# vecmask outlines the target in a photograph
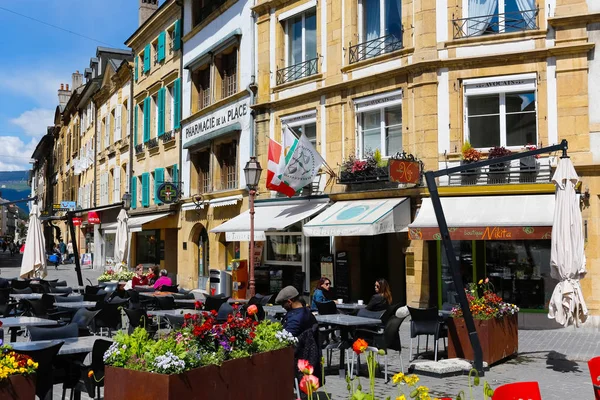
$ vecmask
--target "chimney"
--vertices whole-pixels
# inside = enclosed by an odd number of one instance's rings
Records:
[[[139,26],[142,26],[145,22],[158,8],[158,0],[139,0]]]
[[[79,87],[83,85],[83,75],[77,70],[76,72],[72,74],[72,89],[75,90],[79,88]]]
[[[65,88],[65,84],[61,82],[60,88],[58,91],[58,95],[59,105],[63,108],[65,107],[70,97],[71,93],[68,88],[68,83],[66,86],[66,90]]]

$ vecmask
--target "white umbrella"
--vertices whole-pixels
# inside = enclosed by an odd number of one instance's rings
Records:
[[[560,281],[555,288],[550,301],[548,317],[555,320],[565,327],[572,324],[578,327],[587,319],[588,311],[583,296],[579,280],[586,275],[586,260],[584,250],[584,240],[582,226],[582,218],[578,198],[575,192],[575,186],[579,179],[571,160],[567,158],[561,158],[552,180],[556,187],[556,196],[551,246],[551,276]]]
[[[43,278],[47,275],[46,268],[46,263],[45,240],[41,223],[39,219],[40,215],[39,210],[37,205],[33,205],[30,214],[29,223],[20,274],[20,277],[25,278],[38,277]]]
[[[115,237],[114,254],[114,261],[115,265],[120,263],[124,263],[127,252],[128,242],[127,244],[128,238],[127,223],[128,219],[127,212],[122,208],[117,218],[117,229]]]

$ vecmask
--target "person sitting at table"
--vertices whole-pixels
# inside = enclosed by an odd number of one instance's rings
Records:
[[[148,278],[144,275],[144,271],[143,266],[140,264],[136,266],[135,270],[135,274],[136,274],[132,279],[132,285],[131,283],[132,288],[134,288],[141,285],[144,286],[148,285]]]
[[[153,285],[154,289],[159,290],[164,286],[172,286],[172,280],[168,277],[168,273],[166,269],[162,269],[161,271],[160,269],[160,276]]]
[[[293,286],[287,286],[279,292],[276,298],[276,303],[281,305],[287,312],[282,321],[283,328],[294,336],[297,337],[306,330],[311,328],[317,322],[314,316],[308,307],[303,306],[298,290]]]
[[[367,310],[372,311],[383,311],[387,310],[392,303],[392,297],[390,288],[388,282],[382,278],[375,281],[375,293],[370,300],[366,308]]]
[[[156,281],[159,277],[159,266],[157,265],[154,266],[149,268],[149,271],[147,275],[148,285],[154,285]]]
[[[329,300],[327,295],[330,289],[331,281],[326,277],[321,277],[313,293],[311,305],[311,311],[318,311],[316,302],[323,303],[332,302],[332,300]]]

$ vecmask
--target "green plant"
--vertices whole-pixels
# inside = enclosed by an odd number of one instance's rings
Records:
[[[481,157],[481,152],[471,146],[471,144],[467,141],[463,144],[461,152],[461,159],[466,163],[470,163],[480,161]]]
[[[254,342],[257,347],[257,352],[264,352],[278,350],[286,347],[297,342],[296,338],[283,329],[281,323],[263,320],[256,328],[254,332],[255,334]]]
[[[117,281],[127,281],[131,280],[134,276],[134,272],[131,272],[126,270],[122,270],[118,272],[114,270],[109,269],[99,276],[97,279],[100,282],[104,282],[116,280]]]
[[[386,167],[388,164],[388,160],[382,158],[381,151],[378,149],[377,148],[373,154],[373,158],[375,162],[377,167],[382,168]]]

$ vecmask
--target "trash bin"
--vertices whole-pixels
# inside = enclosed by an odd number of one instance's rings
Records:
[[[225,270],[209,269],[210,295],[218,295],[220,294],[229,297],[231,296],[231,290],[232,286],[231,275]]]

